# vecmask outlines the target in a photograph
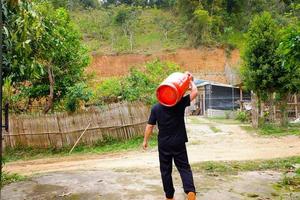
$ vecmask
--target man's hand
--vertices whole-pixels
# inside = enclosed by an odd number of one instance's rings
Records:
[[[192,82],[194,79],[194,78],[192,74],[193,73],[188,72],[190,71],[185,71],[185,75],[186,73],[189,77],[190,76]]]
[[[144,150],[146,150],[148,146],[148,140],[153,131],[154,125],[148,124],[147,123],[145,130],[143,145],[142,145]]]
[[[190,96],[190,101],[192,101],[196,98],[198,90],[196,85],[195,84],[193,80],[194,80],[194,78],[192,74],[189,72],[187,71],[184,73],[189,74],[190,77],[191,75],[190,88],[191,91]]]
[[[143,141],[143,148],[145,151],[148,147],[148,142],[147,141]]]

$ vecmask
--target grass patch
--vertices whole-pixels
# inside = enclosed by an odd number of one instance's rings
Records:
[[[114,18],[119,12],[119,7],[109,7],[111,8],[99,9],[77,10],[71,11],[71,17],[83,36],[83,40],[90,52],[92,51],[101,54],[130,53],[151,53],[171,49],[175,49],[185,47],[187,44],[187,34],[182,30],[183,26],[178,16],[173,14],[173,12],[167,9],[147,8],[141,9],[136,19],[135,24],[133,38],[133,47],[132,51],[131,48],[128,36],[125,36],[121,26],[116,25]],[[167,37],[163,34],[167,31]],[[167,23],[167,27],[163,26]]]
[[[237,120],[233,119],[228,119],[225,117],[210,117],[206,119],[210,120],[209,121],[217,123],[228,124],[241,124],[241,122]]]
[[[293,192],[295,191],[300,192],[300,168],[299,168],[295,170],[295,174],[293,175],[289,175],[289,177],[286,173],[285,175],[278,183],[274,185],[274,188],[278,190],[281,190]]]
[[[244,161],[228,161],[210,162],[212,161],[198,163],[192,165],[193,171],[198,172],[212,174],[237,174],[238,172],[245,171],[257,171],[268,170],[285,171],[289,171],[294,169],[294,164],[299,164],[300,162],[300,156],[295,157],[268,160],[264,160]]]
[[[296,175],[291,177],[287,176],[284,176],[278,183],[274,185],[274,188],[278,190],[293,191],[299,192],[300,190],[300,175]]]
[[[247,132],[256,132],[257,129],[256,129],[249,125],[241,125],[241,127],[240,125],[241,129],[245,130]]]
[[[229,119],[225,117],[205,117],[205,118],[197,116],[190,116],[188,117],[189,123],[194,124],[209,124],[213,123],[230,124],[241,124],[241,122],[237,120],[233,119]]]
[[[86,145],[82,144],[77,146],[73,151],[71,155],[76,154],[94,154],[112,152],[117,152],[131,150],[135,150],[141,148],[143,140],[143,136],[138,136],[128,140],[122,140],[111,138],[106,138],[102,141],[99,141],[93,145]],[[55,148],[50,148],[44,149],[28,147],[18,147],[13,149],[7,148],[4,155],[5,162],[8,162],[20,160],[29,160],[42,158],[47,157],[70,156],[69,152],[72,147],[64,147],[59,149]],[[149,146],[152,147],[157,146],[157,134],[153,134],[149,141]]]
[[[209,126],[210,128],[214,133],[220,132],[222,131],[218,128],[214,126]]]
[[[1,177],[2,175],[1,180],[2,180],[1,187],[3,187],[5,185],[15,182],[26,180],[27,177],[22,175],[20,175],[16,173],[9,173],[4,171],[3,173],[2,171]]]
[[[292,135],[300,135],[300,124],[290,124],[286,127],[282,127],[274,124],[266,124],[261,127],[257,129],[254,128],[250,126],[241,126],[242,129],[248,132],[255,132],[261,135],[279,136]]]
[[[290,124],[286,127],[281,127],[276,125],[270,124],[265,124],[267,125],[263,125],[260,129],[260,133],[263,135],[300,135],[300,124]]]
[[[206,121],[202,118],[198,116],[189,116],[188,119],[190,124],[208,124],[207,121]]]

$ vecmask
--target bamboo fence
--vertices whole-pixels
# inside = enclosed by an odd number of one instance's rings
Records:
[[[133,103],[121,102],[123,103],[112,104],[100,109],[94,109],[88,112],[73,114],[62,113],[45,115],[38,115],[34,116],[30,115],[12,115],[9,119],[10,126],[9,131],[4,134],[4,146],[13,148],[21,146],[22,147],[33,147],[46,148],[50,147],[59,148],[73,145],[89,123],[91,123],[85,134],[80,141],[81,144],[93,144],[98,141],[102,141],[107,137],[126,140],[135,136],[143,134],[149,112],[149,108],[141,103]]]

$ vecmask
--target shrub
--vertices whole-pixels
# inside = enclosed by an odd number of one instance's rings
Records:
[[[80,102],[87,102],[92,96],[92,92],[87,86],[85,83],[79,83],[69,88],[68,89],[68,90],[65,101],[65,106],[66,110],[70,112],[74,112],[79,108]]]
[[[251,119],[250,118],[249,114],[245,111],[238,111],[236,115],[236,120],[238,120],[242,122],[247,122]]]
[[[101,102],[111,103],[112,102],[117,102],[122,93],[122,89],[121,80],[118,78],[111,78],[102,82],[98,87],[96,91],[95,97],[94,97],[96,102],[100,101]]]
[[[175,64],[168,62],[162,62],[158,60],[151,62],[147,63],[145,69],[132,68],[129,75],[123,80],[122,84],[123,88],[122,97],[124,100],[133,101],[142,101],[148,104],[154,104],[156,101],[155,91],[159,84],[170,74],[176,71],[179,71],[179,66]]]
[[[116,78],[111,78],[104,81],[99,85],[94,98],[96,98],[101,102],[107,103],[116,102],[121,100],[132,101],[141,101],[147,104],[154,104],[156,101],[155,91],[159,84],[170,74],[180,69],[178,65],[168,62],[164,62],[157,60],[145,64],[147,65],[143,68],[131,68],[129,75],[120,79]]]

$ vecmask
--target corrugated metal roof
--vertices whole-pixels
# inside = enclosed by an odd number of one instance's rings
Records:
[[[198,80],[194,80],[195,85],[198,87],[210,84],[212,85],[225,87],[229,87],[238,88],[237,86],[226,84],[214,82],[206,80],[196,79]]]
[[[204,80],[196,79],[198,80],[194,80],[195,85],[197,86],[205,82],[206,82],[208,81]]]

